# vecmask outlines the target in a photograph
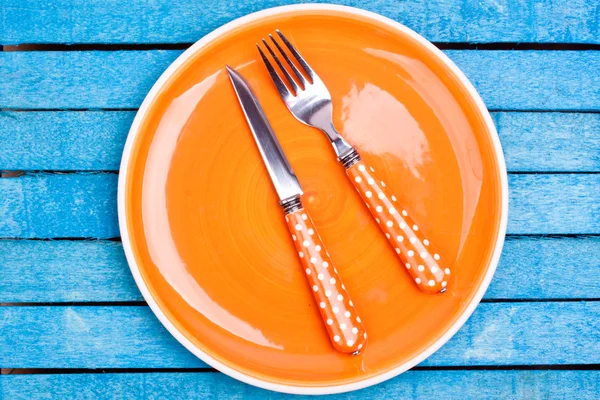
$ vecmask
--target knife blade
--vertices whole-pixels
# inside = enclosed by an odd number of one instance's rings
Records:
[[[284,153],[262,108],[246,80],[238,73],[227,65],[226,67],[227,71],[254,138],[280,200],[280,205],[303,194],[300,184],[287,158]]]

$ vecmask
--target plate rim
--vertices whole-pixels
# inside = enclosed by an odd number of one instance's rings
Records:
[[[189,351],[205,363],[225,374],[242,382],[264,389],[285,393],[311,395],[342,393],[362,389],[382,382],[397,376],[420,363],[442,347],[466,322],[482,299],[497,268],[505,239],[508,216],[508,181],[505,160],[498,134],[490,114],[479,94],[461,70],[440,50],[418,33],[398,22],[373,12],[354,7],[330,4],[295,4],[275,7],[261,10],[235,19],[219,27],[201,38],[174,60],[154,84],[144,99],[137,112],[127,136],[120,165],[118,183],[118,223],[123,247],[128,264],[137,286],[151,310],[171,335]],[[317,12],[339,12],[370,19],[409,36],[430,51],[444,63],[465,87],[479,110],[490,133],[499,173],[501,196],[500,220],[497,239],[494,248],[493,254],[482,282],[469,305],[445,333],[423,351],[407,361],[389,370],[363,380],[338,385],[314,386],[289,385],[265,380],[244,373],[221,362],[198,348],[175,327],[154,299],[142,277],[134,255],[127,225],[126,204],[126,186],[128,179],[128,171],[134,143],[139,135],[141,124],[150,106],[162,87],[184,62],[221,35],[256,19],[277,15],[294,11]]]

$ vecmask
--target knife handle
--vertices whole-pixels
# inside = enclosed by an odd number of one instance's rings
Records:
[[[391,194],[382,180],[378,178],[373,168],[361,159],[360,161],[347,168],[346,173],[363,200],[372,215],[385,235],[418,287],[423,291],[429,293],[442,293],[446,291],[450,272],[450,268],[444,267],[439,254],[419,228],[408,215],[407,211],[398,204],[395,196]]]
[[[334,265],[307,211],[300,206],[286,214],[285,218],[303,267],[304,273],[318,308],[323,322],[333,346],[337,351],[354,355],[359,353],[367,342],[367,335],[364,326]]]

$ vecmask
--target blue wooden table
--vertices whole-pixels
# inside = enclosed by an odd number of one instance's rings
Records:
[[[219,0],[131,0],[127,1],[79,0],[1,0],[0,5],[0,165],[0,353],[0,398],[158,398],[225,397],[278,398],[287,397],[241,384],[207,367],[178,344],[153,316],[133,282],[120,245],[116,211],[117,170],[124,141],[137,107],[161,72],[190,44],[220,25],[246,13],[287,2],[278,0],[223,1]],[[600,395],[600,4],[597,0],[438,0],[372,1],[351,0],[339,2],[378,12],[409,26],[442,48],[476,86],[494,117],[506,155],[510,190],[510,213],[507,238],[499,268],[482,303],[459,333],[437,353],[413,370],[383,384],[338,398],[542,398],[597,399]]]

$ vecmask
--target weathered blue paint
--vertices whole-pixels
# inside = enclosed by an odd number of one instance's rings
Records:
[[[23,306],[19,307],[0,307],[0,364],[5,368],[162,368],[205,367],[203,363],[184,348],[170,335],[146,306],[82,306],[72,307]],[[600,326],[600,302],[536,302],[530,303],[481,303],[460,331],[442,348],[420,365],[428,366],[587,364],[600,364],[600,342],[597,337]]]
[[[143,0],[111,3],[109,7],[101,0],[70,0],[58,2],[49,2],[41,0],[5,0],[0,13],[3,23],[0,27],[0,44],[37,43],[164,43],[193,42],[223,24],[243,15],[266,8],[294,3],[303,3],[303,0],[206,0],[202,1],[182,0],[165,3]],[[488,1],[490,2],[451,0],[409,0],[400,2],[381,0],[322,0],[314,1],[348,5],[374,11],[404,24],[433,41],[442,42],[472,42],[600,43],[600,30],[598,24],[598,5],[595,1],[569,0]]]
[[[143,299],[133,280],[120,243],[101,241],[58,241],[54,242],[13,240],[0,240],[0,303],[37,302],[114,302],[139,301]],[[497,300],[504,299],[534,300],[553,299],[600,299],[600,260],[590,255],[600,254],[600,237],[559,238],[547,237],[517,237],[507,238],[496,274],[484,298]]]
[[[8,52],[0,53],[0,108],[45,109],[133,108],[138,107],[155,81],[181,51],[152,50],[150,51]],[[596,66],[600,64],[600,53],[595,51],[488,51],[450,50],[445,52],[465,73],[480,93],[488,108],[496,110],[545,110],[600,111],[600,78]]]
[[[95,170],[118,170],[123,146],[135,113],[131,111],[43,112],[6,112],[0,112],[0,164],[0,170],[68,170],[72,171]],[[497,112],[492,114],[502,143],[508,171],[560,172],[564,171],[579,172],[600,172],[600,114]]]
[[[208,372],[185,372],[181,373],[128,373],[53,375],[14,375],[0,377],[0,397],[15,400],[27,400],[43,398],[103,399],[181,399],[185,398],[212,399],[235,399],[288,400],[300,397],[270,392],[249,386],[218,373]],[[329,400],[353,400],[426,399],[441,398],[450,400],[481,399],[506,400],[543,398],[550,393],[553,398],[587,400],[595,400],[600,389],[600,371],[459,371],[429,371],[411,371],[384,383],[361,391],[325,397]]]

